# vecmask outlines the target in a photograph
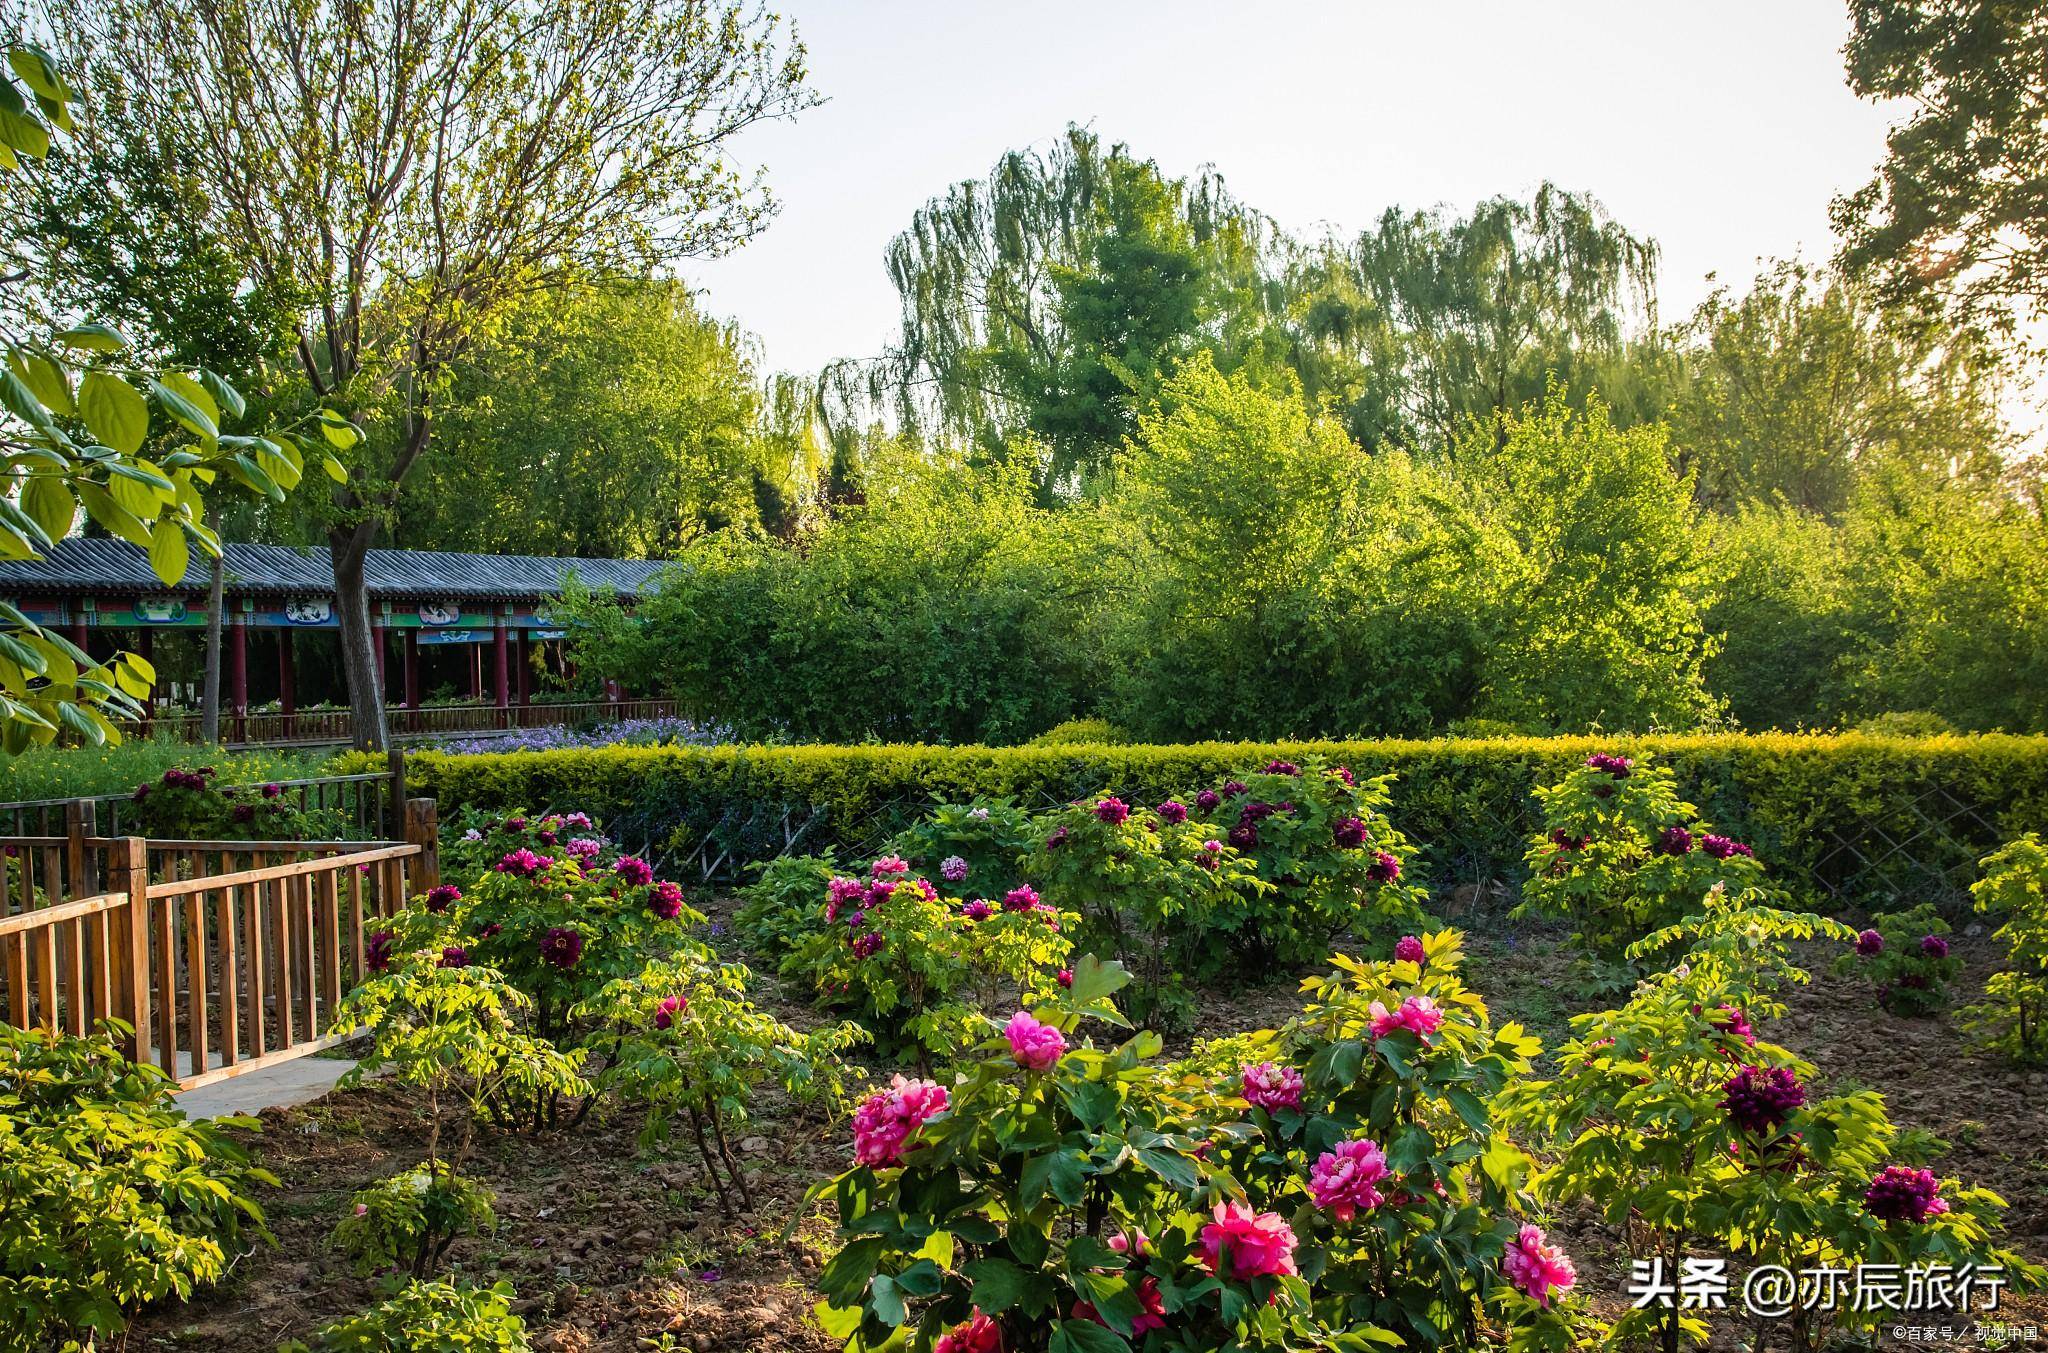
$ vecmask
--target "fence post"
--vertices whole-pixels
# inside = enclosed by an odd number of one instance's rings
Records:
[[[405,822],[404,841],[421,846],[421,853],[414,861],[415,875],[412,892],[423,893],[439,885],[437,800],[430,798],[416,798],[405,801]]]
[[[96,853],[88,851],[85,845],[86,838],[96,836],[96,803],[83,798],[70,800],[65,806],[65,832],[67,839],[66,867],[71,897],[87,897],[98,892],[98,861]]]
[[[388,838],[394,840],[404,840],[407,823],[407,790],[404,752],[396,746],[387,750],[387,764],[389,777],[386,822]]]
[[[130,1060],[139,1063],[148,1060],[151,1017],[150,913],[148,896],[149,872],[146,841],[138,837],[121,838],[113,855],[114,890],[126,894],[125,924],[114,928],[119,938],[114,944],[113,965],[126,1006],[116,1013],[133,1027],[125,1050]]]

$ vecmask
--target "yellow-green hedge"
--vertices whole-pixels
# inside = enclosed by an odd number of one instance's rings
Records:
[[[1322,756],[1364,775],[1395,772],[1394,819],[1427,853],[1425,873],[1436,887],[1512,877],[1535,816],[1530,787],[1555,778],[1596,750],[1652,755],[1673,768],[1684,791],[1719,828],[1752,843],[1781,879],[1822,894],[1845,885],[1865,898],[1949,895],[1972,879],[1976,858],[2020,831],[2048,827],[2048,738],[1993,735],[1902,738],[1865,735],[1718,734],[1627,738],[1568,737],[1309,743],[985,747],[835,746],[620,747],[462,756],[423,751],[410,758],[411,792],[438,796],[445,817],[464,806],[581,808],[599,814],[627,839],[726,857],[721,871],[783,851],[787,832],[801,826],[800,852],[832,846],[845,858],[867,853],[929,803],[988,794],[1037,806],[1109,790],[1147,801],[1188,793],[1276,757]]]

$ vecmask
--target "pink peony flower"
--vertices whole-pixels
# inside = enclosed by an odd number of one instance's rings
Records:
[[[1588,757],[1585,764],[1588,768],[1603,772],[1617,779],[1626,778],[1629,774],[1633,763],[1631,758],[1607,754],[1597,753]]]
[[[1788,1067],[1765,1068],[1745,1066],[1724,1085],[1725,1094],[1721,1106],[1740,1129],[1758,1135],[1773,1132],[1788,1120],[1792,1112],[1806,1102],[1805,1091]]]
[[[1093,811],[1098,819],[1110,825],[1120,824],[1128,819],[1130,812],[1129,806],[1117,797],[1108,797],[1097,803]]]
[[[638,856],[622,856],[613,865],[614,872],[630,886],[643,886],[653,881],[653,872],[650,865]]]
[[[1003,910],[1013,912],[1034,910],[1039,904],[1039,895],[1028,884],[1009,891],[1004,897]]]
[[[871,877],[878,880],[887,875],[906,875],[909,871],[909,865],[901,856],[889,855],[876,860],[871,866]]]
[[[1707,834],[1700,839],[1700,848],[1712,858],[1724,860],[1737,855],[1753,858],[1754,852],[1751,847],[1721,835]]]
[[[1367,877],[1376,882],[1385,883],[1397,880],[1402,873],[1400,861],[1387,851],[1376,851],[1374,861],[1367,869]]]
[[[962,913],[970,922],[978,922],[986,919],[993,914],[993,908],[985,899],[977,898],[969,901],[963,906]]]
[[[857,1163],[872,1166],[900,1165],[907,1140],[930,1119],[948,1109],[949,1097],[947,1089],[929,1080],[908,1080],[897,1074],[888,1087],[869,1096],[854,1113],[852,1127]]]
[[[1394,949],[1395,960],[1415,963],[1421,966],[1426,960],[1426,951],[1420,938],[1413,935],[1406,935],[1399,939]]]
[[[1427,995],[1406,998],[1398,1010],[1389,1012],[1381,1002],[1372,1002],[1369,1008],[1372,1017],[1371,1032],[1375,1039],[1384,1038],[1398,1030],[1408,1030],[1424,1041],[1440,1029],[1444,1018],[1442,1010]]]
[[[1061,968],[1056,974],[1056,980],[1063,989],[1071,989],[1074,978],[1073,970],[1066,968]]]
[[[1256,1213],[1246,1204],[1232,1201],[1218,1204],[1213,1211],[1214,1221],[1202,1228],[1198,1241],[1203,1263],[1212,1273],[1241,1280],[1261,1276],[1297,1275],[1293,1253],[1299,1241],[1283,1217],[1273,1212]],[[1230,1273],[1222,1273],[1222,1259],[1227,1250],[1230,1261]]]
[[[1299,1109],[1304,1085],[1301,1073],[1293,1067],[1267,1061],[1243,1067],[1241,1073],[1241,1094],[1249,1104],[1272,1111],[1279,1109]]]
[[[662,999],[657,1005],[652,1022],[656,1030],[668,1030],[686,1007],[687,1003],[686,998],[680,995],[671,995]]]
[[[1300,774],[1299,767],[1294,763],[1277,759],[1270,762],[1263,768],[1264,773],[1296,776]]]
[[[1020,1065],[1035,1071],[1047,1070],[1059,1061],[1066,1049],[1065,1040],[1059,1028],[1040,1022],[1026,1011],[1018,1010],[1003,1030],[1010,1045],[1013,1059]]]
[[[524,847],[503,856],[495,867],[496,871],[524,878],[532,878],[545,871],[552,865],[553,861],[547,857],[537,855]]]
[[[595,838],[581,837],[569,840],[565,845],[565,853],[572,858],[585,863],[592,861],[602,852],[603,842]]]
[[[1949,1203],[1939,1196],[1940,1182],[1932,1171],[1900,1165],[1889,1165],[1874,1178],[1865,1195],[1866,1209],[1881,1221],[1897,1221],[1918,1224],[1949,1210]]]
[[[1155,811],[1159,819],[1171,825],[1178,825],[1186,821],[1189,814],[1186,805],[1170,798],[1156,807]]]
[[[1330,1211],[1339,1223],[1349,1224],[1359,1211],[1369,1211],[1385,1201],[1375,1186],[1389,1174],[1385,1156],[1377,1143],[1366,1137],[1340,1142],[1317,1159],[1311,1171],[1310,1190],[1316,1206]]]
[[[1923,956],[1937,960],[1946,958],[1949,953],[1949,943],[1943,936],[1928,934],[1921,939],[1919,947]]]
[[[1002,1353],[1002,1340],[1000,1326],[976,1308],[971,1319],[955,1327],[940,1337],[933,1347],[933,1353]]]
[[[1547,1309],[1554,1294],[1569,1290],[1576,1282],[1575,1268],[1569,1257],[1549,1242],[1540,1227],[1525,1224],[1505,1251],[1502,1261],[1503,1272],[1511,1283]]]
[[[1130,1232],[1115,1232],[1107,1237],[1107,1245],[1115,1253],[1141,1257],[1147,1254],[1150,1244],[1150,1237],[1142,1229],[1135,1229]]]
[[[648,896],[647,905],[651,912],[662,919],[671,921],[678,918],[683,907],[684,897],[681,887],[672,881],[664,880],[655,884]]]
[[[1135,1291],[1142,1309],[1132,1320],[1133,1336],[1141,1336],[1153,1330],[1166,1329],[1164,1301],[1157,1278],[1147,1274],[1139,1279]],[[1076,1300],[1070,1311],[1070,1318],[1106,1325],[1092,1303]]]

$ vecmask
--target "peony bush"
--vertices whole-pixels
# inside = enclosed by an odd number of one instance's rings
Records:
[[[1987,981],[1984,1001],[1964,1011],[1965,1024],[1988,1046],[2020,1061],[2048,1061],[2048,847],[2037,834],[2028,833],[1981,861],[1981,879],[1971,888],[1977,912],[2004,915],[2004,921],[1993,937],[2006,949],[2006,965]]]
[[[1889,1013],[1906,1016],[1925,1016],[1944,1010],[1950,1002],[1949,986],[1963,965],[1950,951],[1950,927],[1932,903],[1925,903],[1905,911],[1879,914],[1871,918],[1873,924],[1856,935],[1852,952],[1839,956],[1834,967],[1839,974],[1860,976],[1874,988],[1878,1004]]]

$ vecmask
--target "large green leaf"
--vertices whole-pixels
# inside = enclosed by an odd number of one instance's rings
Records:
[[[166,585],[176,585],[184,579],[189,560],[189,553],[184,530],[179,523],[169,518],[158,520],[152,533],[149,556],[153,571]]]
[[[138,452],[148,431],[149,421],[147,404],[143,396],[125,381],[107,372],[92,369],[81,378],[77,398],[80,417],[99,440],[123,454],[132,455]]]

